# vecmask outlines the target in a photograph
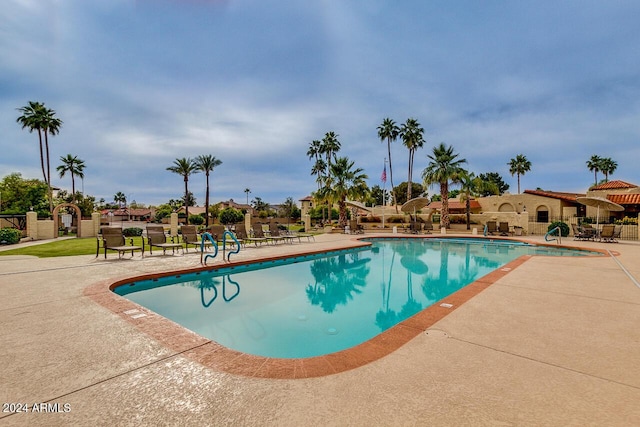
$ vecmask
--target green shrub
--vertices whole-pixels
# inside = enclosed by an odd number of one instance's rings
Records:
[[[142,236],[143,231],[141,228],[135,227],[130,227],[132,228],[127,228],[123,230],[123,235],[126,237]]]
[[[21,231],[17,229],[11,228],[2,228],[0,231],[0,244],[15,244],[19,242],[21,238]]]
[[[559,227],[561,232],[562,237],[567,237],[569,234],[569,230],[570,232],[569,226],[565,223],[560,221],[556,221],[551,223],[548,227],[548,232],[549,232],[557,227]],[[557,235],[557,231],[552,234],[553,235]]]
[[[189,224],[198,225],[204,224],[205,220],[201,215],[197,214],[198,215],[189,215]]]
[[[241,211],[234,208],[229,207],[221,211],[219,215],[219,219],[220,223],[225,225],[232,224],[240,222],[244,220],[244,216]]]

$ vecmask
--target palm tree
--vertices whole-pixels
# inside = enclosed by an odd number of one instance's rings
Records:
[[[520,154],[515,157],[516,158],[511,159],[507,165],[511,168],[509,170],[512,176],[517,175],[518,190],[518,194],[520,194],[520,176],[531,170],[531,163],[524,155]]]
[[[471,210],[470,203],[471,199],[481,197],[485,194],[499,194],[498,186],[494,183],[489,181],[484,181],[481,177],[477,176],[472,172],[462,171],[458,180],[461,185],[461,200],[464,200],[466,205],[466,220],[467,230],[470,230],[470,214]]]
[[[608,182],[609,175],[614,173],[617,168],[618,164],[610,158],[602,158],[601,161],[600,166],[600,170],[604,173],[605,177],[605,182]]]
[[[63,122],[55,116],[55,111],[51,109],[47,109],[43,103],[29,101],[28,105],[18,109],[23,115],[17,118],[17,122],[21,124],[23,129],[27,127],[31,133],[34,129],[38,130],[40,148],[41,166],[45,182],[48,186],[50,212],[53,212],[53,200],[51,183],[50,164],[48,137],[49,134],[54,135],[58,134],[61,126]],[[44,153],[43,150],[42,137],[44,134]]]
[[[410,118],[400,127],[399,136],[403,139],[403,143],[409,151],[408,175],[407,198],[408,201],[412,198],[412,177],[414,156],[415,152],[418,148],[422,148],[425,141],[423,137],[424,130],[416,119]]]
[[[590,159],[586,162],[589,171],[594,172],[594,185],[597,185],[598,181],[597,178],[597,174],[600,170],[601,163],[602,159],[597,155],[592,155]]]
[[[336,153],[341,149],[341,144],[337,138],[338,136],[335,132],[331,131],[326,133],[320,145],[320,154],[324,154],[326,157],[326,162],[329,169],[332,163],[331,160],[336,158]]]
[[[126,198],[125,194],[121,192],[117,192],[114,196],[115,197],[113,199],[115,203],[118,203],[118,205],[121,209],[123,203],[126,207]]]
[[[248,207],[249,204],[249,193],[251,193],[251,192],[250,188],[245,188],[244,192],[246,193],[246,203]]]
[[[345,157],[340,157],[335,159],[330,168],[330,173],[327,182],[327,186],[320,190],[323,196],[333,203],[337,202],[339,207],[339,225],[344,227],[347,223],[347,214],[346,199],[359,200],[366,196],[367,192],[367,185],[365,180],[368,178],[361,168],[354,168],[354,162]]]
[[[440,145],[433,148],[432,155],[428,155],[430,162],[423,172],[422,175],[425,187],[435,183],[439,183],[442,206],[441,213],[441,225],[447,229],[450,225],[448,204],[449,182],[458,182],[464,171],[461,166],[467,160],[463,159],[458,159],[459,154],[455,153],[452,146],[447,147],[444,143],[440,143]]]
[[[194,162],[197,171],[201,171],[205,173],[206,177],[206,185],[205,208],[205,224],[208,228],[209,224],[209,197],[210,193],[209,180],[210,173],[213,172],[214,168],[222,164],[222,161],[213,156],[209,154],[210,155],[201,155],[197,156]]]
[[[398,207],[396,202],[394,189],[392,167],[391,154],[390,147],[391,143],[397,139],[399,135],[400,129],[393,120],[389,118],[385,118],[380,126],[377,127],[378,132],[378,136],[382,142],[386,139],[387,143],[389,164],[389,171],[391,188],[391,192],[393,199],[393,203],[396,208],[396,213],[398,213]]]
[[[57,167],[57,170],[59,173],[60,178],[63,178],[68,171],[71,175],[72,183],[72,198],[74,204],[76,202],[75,181],[75,175],[82,179],[84,178],[84,170],[85,164],[83,160],[77,158],[77,156],[73,156],[68,153],[66,157],[59,157],[62,164]]]
[[[185,189],[184,197],[184,201],[186,220],[187,225],[189,220],[188,205],[189,197],[188,184],[189,176],[193,173],[197,173],[197,168],[195,162],[190,158],[180,158],[175,160],[174,161],[174,165],[166,168],[169,171],[180,175],[183,177]]]

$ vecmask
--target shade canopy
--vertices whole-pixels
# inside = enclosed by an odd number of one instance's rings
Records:
[[[367,212],[371,212],[371,208],[370,208],[366,206],[362,203],[357,201],[353,201],[347,200],[345,202],[348,206],[366,211]]]
[[[624,207],[605,198],[599,197],[579,197],[575,200],[581,204],[597,208],[596,226],[599,224],[599,212],[601,208],[608,211],[624,211]]]
[[[402,205],[401,210],[406,213],[415,213],[416,210],[419,210],[428,205],[430,201],[428,198],[422,197],[419,197],[411,199]]]

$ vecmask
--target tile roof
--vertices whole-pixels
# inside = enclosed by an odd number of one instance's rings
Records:
[[[618,180],[614,180],[602,184],[595,187],[591,188],[591,190],[598,190],[617,189],[636,188],[639,186],[624,181]]]
[[[633,194],[611,194],[607,195],[607,199],[615,203],[622,205],[636,205],[640,204],[640,193],[635,193]]]
[[[585,194],[575,193],[567,193],[550,191],[538,190],[525,190],[524,193],[557,199],[572,202],[576,202],[576,198],[585,196]]]

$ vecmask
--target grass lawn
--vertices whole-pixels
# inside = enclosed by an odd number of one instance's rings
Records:
[[[0,256],[17,255],[27,255],[36,256],[40,258],[82,255],[95,255],[96,251],[96,237],[90,238],[81,238],[67,239],[44,244],[18,248],[11,250],[1,251]],[[133,237],[134,245],[142,246],[142,237]],[[129,242],[129,238],[127,238],[127,245]],[[102,248],[100,253],[104,253]]]

